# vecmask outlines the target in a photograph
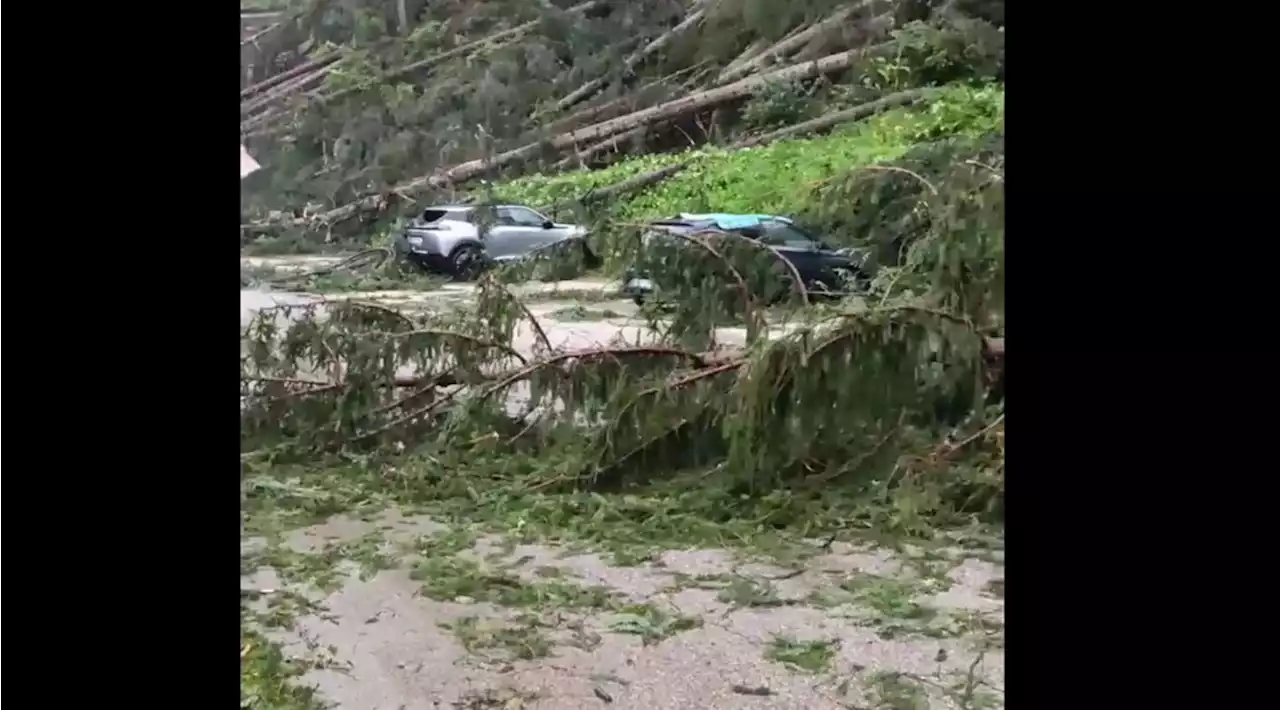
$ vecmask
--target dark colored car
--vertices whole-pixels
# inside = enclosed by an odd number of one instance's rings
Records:
[[[736,233],[769,245],[793,266],[809,291],[819,294],[839,293],[849,288],[865,289],[871,277],[862,268],[864,255],[852,250],[831,248],[820,239],[796,225],[788,218],[772,215],[757,215],[717,213],[713,214],[682,214],[674,218],[651,222],[641,238],[646,246],[661,238],[664,233],[688,235],[709,230]],[[640,303],[660,286],[640,268],[631,268],[624,278],[624,293]]]

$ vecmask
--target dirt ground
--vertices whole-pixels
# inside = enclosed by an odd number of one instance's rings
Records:
[[[244,542],[246,552],[316,570],[315,559],[332,566],[324,591],[310,583],[288,583],[290,565],[266,566],[242,580],[242,587],[263,593],[257,608],[266,611],[300,595],[313,604],[290,632],[278,632],[290,653],[324,660],[302,680],[315,685],[325,699],[350,710],[390,710],[426,708],[528,708],[541,710],[613,707],[652,710],[699,708],[1003,708],[1003,565],[1000,551],[969,553],[956,549],[895,552],[813,540],[812,556],[783,565],[758,562],[718,549],[670,550],[632,567],[609,564],[598,554],[540,545],[515,544],[493,536],[458,536],[427,519],[391,512],[367,521],[341,517],[290,533],[274,552],[259,539]]]
[[[625,564],[586,548],[527,543],[477,532],[466,525],[447,526],[394,508],[364,520],[339,515],[317,526],[281,531],[277,538],[242,537],[242,593],[256,598],[253,607],[289,654],[314,666],[301,680],[318,688],[321,699],[345,710],[415,710],[432,708],[566,710],[613,707],[626,710],[751,709],[977,710],[1003,707],[1003,550],[989,545],[890,549],[838,541],[808,540],[801,551],[772,556],[725,549],[671,549]],[[629,303],[605,298],[577,301],[543,297],[533,308],[556,347],[586,347],[619,337],[642,338]],[[449,292],[358,294],[362,298],[405,303],[468,296],[463,285]],[[298,303],[308,296],[241,291],[242,326],[256,309],[281,299]],[[561,290],[605,289],[607,284],[561,284]],[[724,329],[723,341],[739,339],[738,329]]]

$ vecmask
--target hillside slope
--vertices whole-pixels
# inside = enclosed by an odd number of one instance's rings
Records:
[[[418,199],[449,199],[478,179],[499,180],[532,172],[604,166],[628,156],[770,139],[780,131],[819,132],[896,106],[929,101],[928,89],[950,83],[999,81],[1003,72],[1003,3],[806,1],[780,9],[759,0],[698,0],[686,6],[672,0],[523,3],[506,0],[406,4],[411,20],[401,28],[396,3],[373,0],[309,0],[295,3],[277,27],[254,40],[244,69],[255,81],[242,90],[242,135],[266,168],[242,186],[249,235],[289,232],[329,237],[368,232],[372,222],[399,215]]]

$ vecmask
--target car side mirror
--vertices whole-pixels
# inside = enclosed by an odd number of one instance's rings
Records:
[[[551,229],[555,227],[554,222],[550,220],[547,220],[542,223],[542,229]]]

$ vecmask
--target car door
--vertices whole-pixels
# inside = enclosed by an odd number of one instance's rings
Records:
[[[486,255],[491,259],[504,260],[518,257],[523,250],[527,248],[526,244],[529,238],[526,230],[516,223],[504,208],[487,208],[482,218],[478,213],[477,229],[481,233]]]
[[[809,235],[791,225],[778,221],[762,221],[757,238],[777,251],[795,268],[805,282],[819,281],[826,282],[832,279],[827,272],[825,261],[825,252],[821,249],[821,245]],[[829,288],[834,284],[826,284]]]
[[[564,238],[566,231],[563,227],[547,226],[550,221],[546,217],[527,207],[515,206],[506,206],[497,208],[499,220],[502,224],[510,226],[513,237],[513,256],[520,256],[554,243]]]

